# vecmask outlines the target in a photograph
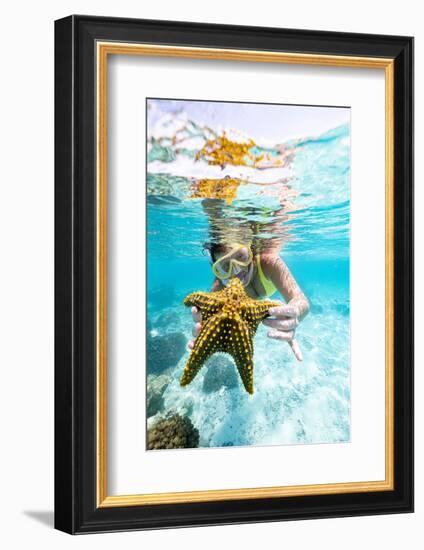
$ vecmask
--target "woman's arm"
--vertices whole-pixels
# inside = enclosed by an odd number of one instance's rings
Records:
[[[297,283],[284,261],[278,256],[271,256],[261,255],[261,265],[265,275],[269,279],[270,279],[289,305],[297,309],[297,317],[301,320],[306,316],[310,308],[309,302]]]
[[[225,288],[221,281],[221,280],[216,277],[212,285],[211,290],[213,292],[221,290],[224,288]]]
[[[261,265],[266,277],[271,280],[286,300],[287,304],[279,307],[274,307],[269,310],[270,317],[265,319],[263,323],[271,328],[268,333],[269,337],[274,339],[288,342],[295,356],[299,361],[303,360],[302,353],[298,343],[295,337],[295,331],[300,321],[305,317],[309,310],[309,303],[285,263],[279,256],[274,255],[272,256],[261,256]]]

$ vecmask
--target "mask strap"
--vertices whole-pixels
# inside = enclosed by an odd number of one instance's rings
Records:
[[[204,251],[205,254],[207,255],[210,262],[214,262],[213,261],[212,255],[209,249],[205,248]]]

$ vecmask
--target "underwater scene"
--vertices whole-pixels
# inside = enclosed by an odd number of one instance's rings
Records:
[[[146,174],[147,203],[147,361],[146,406],[148,450],[235,446],[344,443],[350,441],[350,108],[156,99],[146,100],[147,129]]]

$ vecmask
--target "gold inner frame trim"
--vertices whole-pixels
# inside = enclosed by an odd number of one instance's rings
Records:
[[[153,504],[164,504],[280,497],[384,491],[394,490],[394,262],[394,60],[389,58],[377,58],[260,51],[156,45],[147,44],[98,41],[96,45],[97,65],[97,245],[97,392],[97,507],[137,506]],[[233,489],[109,496],[107,490],[107,63],[109,55],[130,55],[276,63],[340,67],[382,69],[385,73],[385,299],[385,480],[374,481]]]

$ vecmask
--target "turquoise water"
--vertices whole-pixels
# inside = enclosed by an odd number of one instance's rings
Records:
[[[349,124],[344,124],[316,136],[283,142],[291,156],[284,167],[264,169],[243,166],[237,173],[242,181],[233,200],[195,198],[192,191],[201,177],[225,177],[227,168],[211,167],[203,160],[195,161],[194,157],[202,143],[202,129],[183,112],[185,143],[177,147],[170,141],[150,141],[147,171],[147,243],[148,337],[158,344],[155,353],[148,353],[148,398],[152,397],[156,382],[163,381],[159,404],[148,413],[148,426],[166,413],[186,414],[199,431],[200,446],[310,444],[344,442],[350,440],[349,239],[350,191],[349,182],[350,158]],[[230,375],[228,361],[223,373],[212,360],[204,366],[189,386],[180,388],[179,382],[190,351],[179,345],[176,353],[177,334],[188,343],[193,325],[190,311],[181,302],[190,291],[210,290],[213,279],[208,259],[202,251],[205,242],[222,237],[230,229],[243,235],[248,231],[253,239],[265,249],[272,243],[281,243],[281,255],[311,304],[311,311],[298,327],[296,337],[303,352],[303,362],[298,362],[287,344],[267,338],[267,327],[260,326],[255,338],[254,373],[255,393],[251,396],[244,391],[235,368],[236,377]],[[167,113],[168,125],[156,126],[156,138],[161,130],[172,136],[172,126],[181,115],[180,111],[174,118]],[[252,151],[258,156],[264,149],[271,157],[280,155],[282,149],[267,144]],[[215,228],[205,209],[205,199],[209,207],[219,221]],[[229,166],[232,178],[238,167]],[[162,366],[161,351],[168,358]],[[284,299],[274,294],[273,299]]]

